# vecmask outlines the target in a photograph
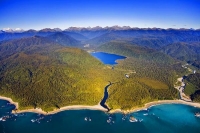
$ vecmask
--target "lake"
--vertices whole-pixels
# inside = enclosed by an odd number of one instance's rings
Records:
[[[7,121],[0,121],[0,132],[3,133],[78,133],[82,132],[93,133],[200,133],[200,118],[194,116],[194,112],[200,112],[200,109],[190,106],[178,104],[165,104],[154,106],[146,110],[143,110],[129,114],[125,116],[120,113],[109,114],[101,111],[89,110],[71,110],[65,111],[52,115],[45,116],[33,113],[24,113],[15,115],[10,113],[13,108],[14,110],[14,105],[9,104],[9,102],[0,99],[0,118],[4,116],[10,117],[5,120]],[[134,116],[139,121],[135,122],[130,122],[129,119],[130,115]],[[90,119],[85,120],[86,117]]]
[[[123,59],[127,58],[124,56],[113,54],[102,52],[91,52],[90,54],[101,61],[102,63],[110,65],[114,65],[117,64],[116,60]]]

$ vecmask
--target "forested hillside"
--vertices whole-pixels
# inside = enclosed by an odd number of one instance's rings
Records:
[[[133,57],[139,59],[145,59],[151,61],[156,61],[160,63],[164,62],[166,63],[170,63],[174,61],[173,59],[165,54],[162,53],[156,50],[145,47],[140,46],[131,44],[129,43],[117,41],[112,41],[110,42],[105,44],[98,47],[97,50],[104,51],[108,52],[115,53],[127,56]]]
[[[79,28],[73,27],[62,31],[59,29],[51,29],[47,28],[39,31],[31,30],[18,33],[10,33],[4,32],[0,33],[0,95],[11,97],[14,101],[18,101],[20,105],[20,109],[27,108],[40,107],[46,111],[52,110],[63,106],[72,105],[95,105],[99,103],[104,93],[104,87],[110,82],[114,83],[109,88],[109,97],[107,103],[110,108],[130,109],[135,107],[142,106],[146,103],[156,100],[169,99],[178,99],[178,91],[174,89],[174,85],[178,77],[188,74],[188,69],[181,67],[185,61],[199,69],[199,41],[200,31],[189,29],[144,29],[125,27],[113,27]],[[117,60],[118,64],[113,67],[105,65],[85,51],[78,48],[69,48],[72,47],[80,47],[89,50],[95,50],[118,54],[128,57],[123,60]],[[198,101],[198,90],[194,89],[194,84],[191,83],[189,95],[191,95],[194,101]]]
[[[164,47],[163,47],[161,51],[171,56],[180,60],[189,62],[190,61],[200,60],[200,43],[188,43],[181,42],[177,43],[173,43]]]
[[[47,111],[52,110],[59,107],[70,105],[93,105],[98,104],[103,95],[103,88],[107,85],[109,80],[114,80],[119,77],[117,75],[113,76],[110,69],[107,69],[103,64],[86,52],[80,49],[64,47],[60,45],[50,41],[45,38],[36,36],[36,37],[27,38],[16,40],[10,41],[0,45],[0,95],[11,97],[15,101],[19,102],[20,109],[28,108],[39,107]],[[110,74],[110,78],[106,77]]]
[[[174,89],[174,84],[179,76],[180,76],[187,72],[187,70],[182,68],[180,62],[164,54],[148,48],[136,46],[131,45],[117,42],[111,42],[106,44],[99,47],[98,50],[119,54],[127,56],[127,59],[119,61],[119,65],[115,66],[114,71],[122,71],[130,76],[129,78],[126,78],[118,83],[112,85],[109,90],[109,98],[107,103],[110,107],[115,108],[129,109],[137,106],[141,106],[150,101],[158,100],[171,99],[178,99],[178,93],[176,89]]]
[[[53,41],[55,41],[55,42],[60,44],[64,46],[73,47],[82,47],[81,42],[73,38],[68,35],[65,34],[61,32],[57,32],[57,33],[47,36],[47,38]]]
[[[200,73],[194,73],[196,74],[191,74],[184,79],[185,83],[186,81],[186,86],[185,93],[188,95],[190,95],[191,99],[196,102],[200,102]]]

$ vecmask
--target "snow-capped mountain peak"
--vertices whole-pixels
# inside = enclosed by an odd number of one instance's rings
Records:
[[[1,31],[8,32],[23,32],[24,30],[20,28],[10,29],[12,28],[3,28],[3,30]]]
[[[20,28],[15,28],[14,31],[17,32],[23,32],[24,30]]]
[[[3,30],[1,31],[8,32],[12,32],[14,31],[10,28],[3,28]]]

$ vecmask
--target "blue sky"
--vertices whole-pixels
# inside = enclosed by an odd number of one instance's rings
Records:
[[[35,29],[37,30],[45,28],[58,28],[65,29],[72,26],[80,27],[97,26],[102,26],[102,27],[115,25],[124,26],[138,27],[143,28],[151,27],[166,28],[193,28],[197,29],[200,28],[200,0],[0,0],[0,29],[7,28],[21,28],[26,30],[31,29]]]

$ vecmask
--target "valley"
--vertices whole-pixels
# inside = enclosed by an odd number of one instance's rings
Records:
[[[193,62],[199,62],[199,54],[200,42],[198,38],[200,34],[199,30],[191,30],[185,29],[176,30],[170,29],[166,30],[162,29],[125,29],[121,28],[116,30],[113,26],[107,29],[70,29],[63,31],[55,31],[51,29],[45,29],[38,31],[25,31],[21,33],[0,33],[0,64],[0,95],[11,98],[20,104],[18,110],[33,109],[39,108],[47,112],[58,110],[63,107],[77,105],[91,106],[98,105],[104,93],[104,89],[108,82],[115,83],[109,86],[108,93],[109,97],[106,103],[110,110],[120,109],[125,111],[144,106],[147,103],[160,100],[174,100],[179,99],[178,92],[174,87],[177,78],[189,74],[189,71],[181,66],[187,62],[191,62],[189,67],[197,72],[195,75],[199,73],[199,69]],[[116,65],[105,64],[93,57],[87,51],[100,51],[128,57],[122,60],[118,60]],[[199,92],[198,94],[199,87],[194,91],[187,92],[188,84],[186,84],[186,95],[191,96],[192,100],[198,102]],[[191,80],[189,86],[194,84]],[[173,48],[178,50],[172,52]],[[180,41],[185,43],[176,43]],[[110,57],[104,57],[105,59]]]

